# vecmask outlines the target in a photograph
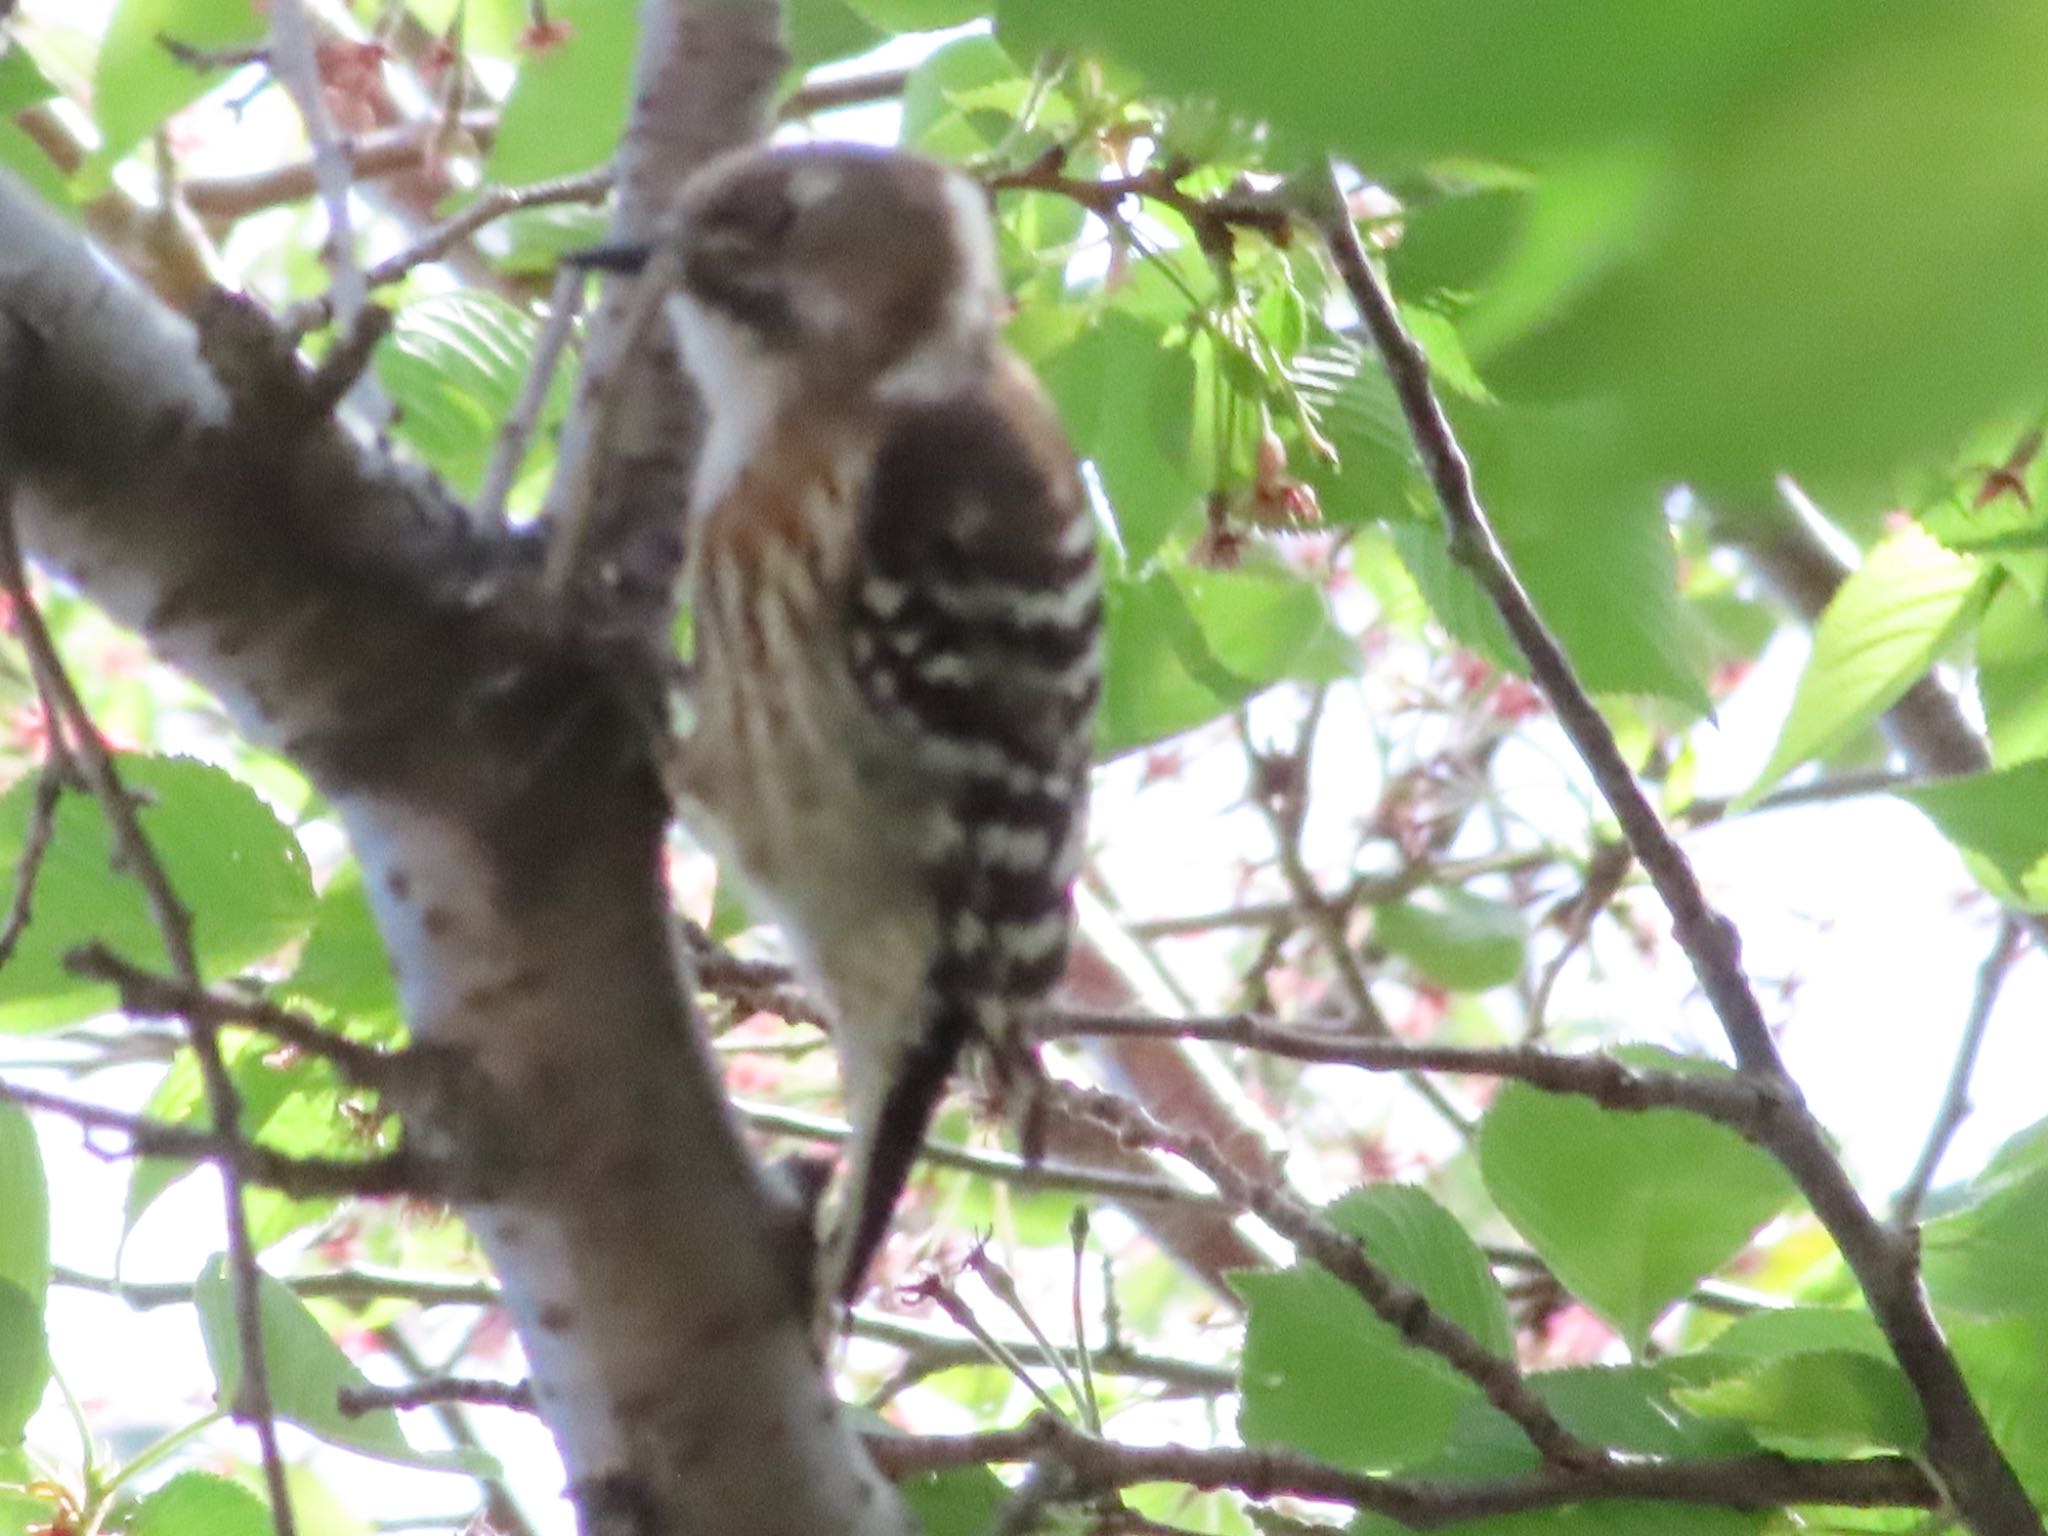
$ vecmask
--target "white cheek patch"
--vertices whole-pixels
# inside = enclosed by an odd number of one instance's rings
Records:
[[[663,305],[684,367],[699,391],[708,426],[698,454],[691,506],[693,515],[707,511],[728,495],[747,466],[765,447],[792,387],[787,365],[764,349],[745,328],[680,292],[669,296]]]

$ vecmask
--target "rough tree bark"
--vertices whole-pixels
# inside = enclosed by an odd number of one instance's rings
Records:
[[[671,933],[660,857],[666,810],[649,754],[660,688],[650,658],[537,619],[538,556],[527,539],[477,531],[438,488],[350,438],[255,312],[223,297],[203,304],[197,330],[111,274],[13,183],[0,178],[0,464],[10,467],[29,550],[221,697],[250,736],[290,756],[337,807],[360,857],[420,1052],[398,1107],[433,1194],[453,1200],[489,1250],[526,1347],[540,1411],[559,1442],[584,1528],[592,1532],[900,1533],[906,1518],[835,1402],[814,1355],[792,1245],[798,1214],[745,1153],[696,1025]],[[760,132],[781,62],[773,0],[649,0],[621,221],[643,230],[695,158]],[[625,395],[623,452],[600,486],[611,556],[644,538],[669,547],[690,441],[688,412],[649,407],[658,392],[644,376]]]

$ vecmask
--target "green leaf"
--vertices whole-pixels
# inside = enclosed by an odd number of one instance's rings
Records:
[[[885,41],[885,35],[842,0],[787,0],[784,9],[785,32],[793,63],[802,69],[865,52]]]
[[[1189,463],[1197,369],[1186,348],[1167,344],[1163,329],[1122,309],[1108,309],[1069,346],[1049,360],[1040,372],[1079,455],[1093,462],[1114,511],[1126,561],[1133,571],[1143,566],[1171,534],[1193,527],[1201,508],[1201,482]]]
[[[1976,683],[1996,766],[2006,766],[2048,755],[2048,610],[2017,581],[2002,582],[1987,605],[1976,635]]]
[[[1635,1114],[1605,1109],[1587,1099],[1549,1094],[1518,1082],[1506,1085],[1482,1122],[1479,1143],[1480,1167],[1488,1189],[1501,1210],[1567,1286],[1639,1347],[1662,1310],[1741,1251],[1754,1233],[1792,1199],[1793,1187],[1776,1162],[1726,1128],[1677,1109],[1655,1109]],[[1629,1052],[1632,1063],[1648,1069],[1723,1071],[1645,1048]]]
[[[898,1484],[898,1491],[923,1536],[977,1536],[997,1528],[999,1518],[1008,1501],[1009,1489],[987,1467],[965,1467],[920,1474]]]
[[[1211,655],[1239,681],[1245,695],[1291,676],[1296,664],[1313,645],[1336,634],[1324,597],[1314,582],[1277,565],[1249,563],[1230,571],[1187,567],[1174,575]]]
[[[533,318],[493,294],[473,290],[434,296],[405,306],[375,354],[377,375],[400,409],[396,432],[463,495],[473,494],[480,485],[504,420],[511,413],[522,385],[539,328]],[[544,432],[565,408],[572,388],[565,371],[558,374],[542,416]]]
[[[1011,127],[1011,119],[1002,112],[967,109],[962,103],[994,83],[1021,79],[1016,65],[991,36],[967,36],[934,51],[913,69],[904,89],[900,134],[902,144],[943,158],[964,159],[988,153]]]
[[[224,974],[269,956],[304,931],[315,902],[303,851],[255,793],[223,771],[190,759],[136,755],[115,760],[124,785],[141,800],[138,819],[183,905],[194,915],[194,942],[203,971]],[[112,868],[112,848],[98,804],[87,795],[69,792],[59,803],[55,833],[36,888],[33,918],[15,955],[0,973],[0,1032],[56,1028],[116,1007],[113,988],[81,982],[64,968],[61,958],[72,949],[97,939],[141,966],[166,969],[164,948],[138,886]],[[0,797],[0,868],[17,867],[35,787],[25,778]]]
[[[1968,1203],[1953,1213],[1925,1223],[1921,1235],[1922,1268],[1930,1296],[1945,1313],[1967,1313],[1986,1317],[2029,1312],[2048,1315],[2048,1157],[2048,1138],[2038,1124],[2012,1140],[1973,1182]]]
[[[351,862],[334,876],[320,896],[309,939],[287,985],[290,994],[341,1014],[347,1021],[387,1026],[375,1032],[382,1038],[394,1038],[401,1007],[391,966],[363,886],[360,866]]]
[[[1958,1318],[1944,1327],[1970,1390],[1997,1443],[2037,1505],[2048,1504],[2048,1317],[2038,1311],[1987,1321]]]
[[[0,1278],[17,1286],[31,1298],[43,1298],[50,1281],[49,1232],[49,1189],[35,1130],[27,1114],[17,1105],[0,1102]]]
[[[1374,909],[1373,938],[1388,950],[1404,958],[1429,978],[1456,991],[1478,991],[1510,982],[1520,974],[1526,950],[1525,922],[1519,907],[1451,888],[1426,891],[1412,900],[1385,904]]]
[[[1097,755],[1104,758],[1169,737],[1219,717],[1243,694],[1241,683],[1215,660],[1180,588],[1164,574],[1157,572],[1137,580],[1111,579],[1105,591],[1106,654],[1103,699],[1097,721]]]
[[[1763,1360],[1791,1354],[1855,1351],[1889,1363],[1893,1358],[1880,1330],[1868,1312],[1843,1308],[1797,1306],[1753,1312],[1739,1318],[1714,1337],[1710,1347],[1714,1353]]]
[[[627,120],[637,33],[637,8],[610,0],[561,0],[549,7],[551,19],[567,23],[570,30],[565,42],[527,54],[501,113],[498,130],[484,169],[487,181],[516,184],[587,171],[608,162]]]
[[[43,1296],[32,1295],[12,1280],[0,1280],[0,1448],[18,1446],[26,1425],[39,1406],[51,1375],[44,1326]]]
[[[57,90],[19,39],[0,39],[0,114],[9,116],[25,108],[50,99],[57,94]]]
[[[2023,883],[2048,851],[2048,759],[2040,759],[2011,768],[1894,791],[1929,817],[1946,838],[1959,847],[1982,856],[2014,883]]]
[[[45,205],[68,215],[75,211],[75,204],[67,181],[51,162],[40,146],[11,120],[0,116],[0,168],[13,173]]]
[[[223,69],[199,70],[177,59],[164,46],[165,38],[206,52],[259,43],[266,34],[266,21],[252,0],[119,0],[104,32],[94,74],[92,99],[102,142],[96,158],[109,166],[146,138],[173,113],[196,100],[230,73]]]
[[[1952,553],[1913,524],[1879,544],[1839,588],[1816,624],[1812,651],[1781,732],[1766,766],[1738,803],[1752,805],[1795,765],[1837,750],[1897,701],[1928,668],[1984,593],[1987,574],[1978,561]]]
[[[1696,1415],[1736,1420],[1766,1448],[1794,1456],[1849,1456],[1877,1449],[1916,1452],[1926,1436],[1926,1421],[1911,1388],[1896,1365],[1861,1351],[1819,1351],[1781,1355],[1702,1385],[1675,1390],[1674,1399]]]
[[[849,0],[853,8],[884,32],[891,34],[940,30],[965,24],[988,14],[992,7],[984,0]]]
[[[270,1536],[273,1526],[269,1507],[253,1491],[229,1479],[201,1471],[182,1472],[140,1500],[124,1528],[128,1536]]]
[[[1367,1470],[1407,1466],[1433,1455],[1445,1445],[1461,1407],[1480,1399],[1477,1388],[1435,1355],[1412,1348],[1339,1279],[1308,1263],[1277,1273],[1243,1273],[1232,1278],[1248,1305],[1240,1427],[1248,1445],[1284,1444],[1343,1465]],[[1480,1251],[1457,1221],[1418,1188],[1386,1185],[1348,1195],[1325,1213],[1336,1226],[1362,1239],[1373,1261],[1426,1296],[1430,1305],[1498,1353],[1512,1353],[1512,1335],[1501,1294]]]
[[[338,1408],[338,1392],[370,1385],[292,1290],[266,1274],[259,1279],[259,1304],[270,1397],[276,1412],[322,1440],[384,1461],[475,1476],[497,1475],[496,1459],[477,1450],[418,1451],[406,1440],[395,1411],[386,1409],[348,1417]],[[224,1406],[234,1401],[241,1375],[241,1349],[236,1320],[234,1289],[225,1256],[217,1255],[206,1263],[194,1290],[202,1335]]]

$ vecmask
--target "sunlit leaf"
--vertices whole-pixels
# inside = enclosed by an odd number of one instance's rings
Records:
[[[1456,990],[1482,990],[1510,982],[1520,973],[1526,948],[1526,923],[1520,908],[1457,889],[1437,889],[1410,900],[1386,904],[1375,909],[1372,933],[1376,942],[1412,963],[1427,978]]]
[[[259,43],[266,35],[267,21],[254,0],[119,0],[104,32],[94,76],[93,101],[101,138],[100,157],[109,163],[127,153],[173,113],[192,102],[228,76],[226,67],[200,68],[173,55],[166,42],[182,45],[203,55]]]
[[[128,1536],[267,1536],[274,1530],[271,1514],[263,1500],[243,1485],[215,1474],[196,1470],[180,1473],[139,1501],[125,1528]]]
[[[303,931],[313,912],[313,894],[304,855],[295,839],[251,790],[221,770],[190,759],[133,754],[116,759],[123,782],[139,799],[138,818],[178,897],[194,916],[194,941],[203,970],[223,974],[274,953]],[[111,988],[82,982],[63,967],[63,956],[76,947],[98,940],[138,964],[162,970],[167,964],[161,939],[136,881],[112,868],[113,846],[97,803],[82,793],[67,793],[59,803],[55,834],[35,890],[34,916],[17,951],[0,974],[0,1031],[54,1028],[107,1010],[117,1001]],[[28,826],[34,785],[25,779],[0,796],[0,868],[14,869]]]
[[[2038,759],[2006,769],[1895,791],[1927,815],[1951,842],[1990,861],[2000,873],[2016,883],[2026,881],[2048,851],[2048,759]]]
[[[1911,524],[1878,546],[1839,588],[1816,625],[1812,652],[1777,742],[1765,767],[1741,800],[1751,805],[1795,765],[1836,750],[1893,704],[1922,675],[1985,590],[1986,572],[1976,560],[1953,553]]]
[[[1372,1469],[1410,1465],[1444,1446],[1460,1406],[1479,1398],[1477,1388],[1431,1353],[1413,1348],[1342,1281],[1310,1263],[1281,1272],[1240,1274],[1233,1281],[1246,1299],[1249,1313],[1243,1365],[1241,1429],[1250,1444],[1285,1444],[1346,1466]],[[1385,1184],[1349,1195],[1325,1213],[1336,1226],[1362,1239],[1374,1263],[1427,1297],[1433,1307],[1499,1353],[1513,1348],[1503,1300],[1480,1251],[1457,1221],[1419,1189]]]
[[[1726,1127],[1674,1108],[1628,1113],[1602,1108],[1589,1099],[1547,1093],[1517,1082],[1505,1086],[1481,1123],[1479,1164],[1494,1200],[1567,1287],[1638,1343],[1665,1308],[1742,1250],[1756,1231],[1787,1204],[1794,1191],[1785,1173],[1769,1156]],[[1721,1071],[1640,1047],[1629,1054],[1635,1063],[1652,1069]]]
[[[526,54],[505,104],[485,167],[488,180],[517,184],[593,169],[609,161],[626,119],[631,87],[633,50],[637,40],[637,8],[610,0],[559,0],[548,7],[550,19],[566,27],[564,39]]]
[[[1924,1416],[1908,1382],[1895,1364],[1861,1351],[1815,1351],[1780,1355],[1696,1387],[1680,1388],[1673,1397],[1696,1415],[1734,1420],[1767,1447],[1788,1455],[1845,1456],[1880,1449],[1911,1452],[1919,1448],[1927,1431]]]
[[[259,1284],[261,1324],[270,1399],[277,1413],[322,1440],[381,1460],[474,1476],[497,1474],[496,1459],[478,1450],[418,1451],[406,1439],[395,1411],[383,1409],[352,1416],[341,1413],[338,1393],[370,1385],[292,1290],[265,1274]],[[197,1281],[195,1300],[207,1353],[215,1374],[222,1404],[232,1404],[241,1378],[242,1351],[236,1320],[234,1287],[224,1255],[210,1260]]]
[[[32,1296],[13,1280],[0,1280],[0,1449],[19,1445],[27,1422],[39,1406],[50,1377],[50,1364],[44,1328],[43,1296],[39,1293]]]

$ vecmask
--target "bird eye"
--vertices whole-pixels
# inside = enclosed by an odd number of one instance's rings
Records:
[[[771,182],[750,180],[731,187],[706,213],[706,226],[732,242],[762,252],[777,249],[784,243],[796,220],[798,210],[783,188]]]

